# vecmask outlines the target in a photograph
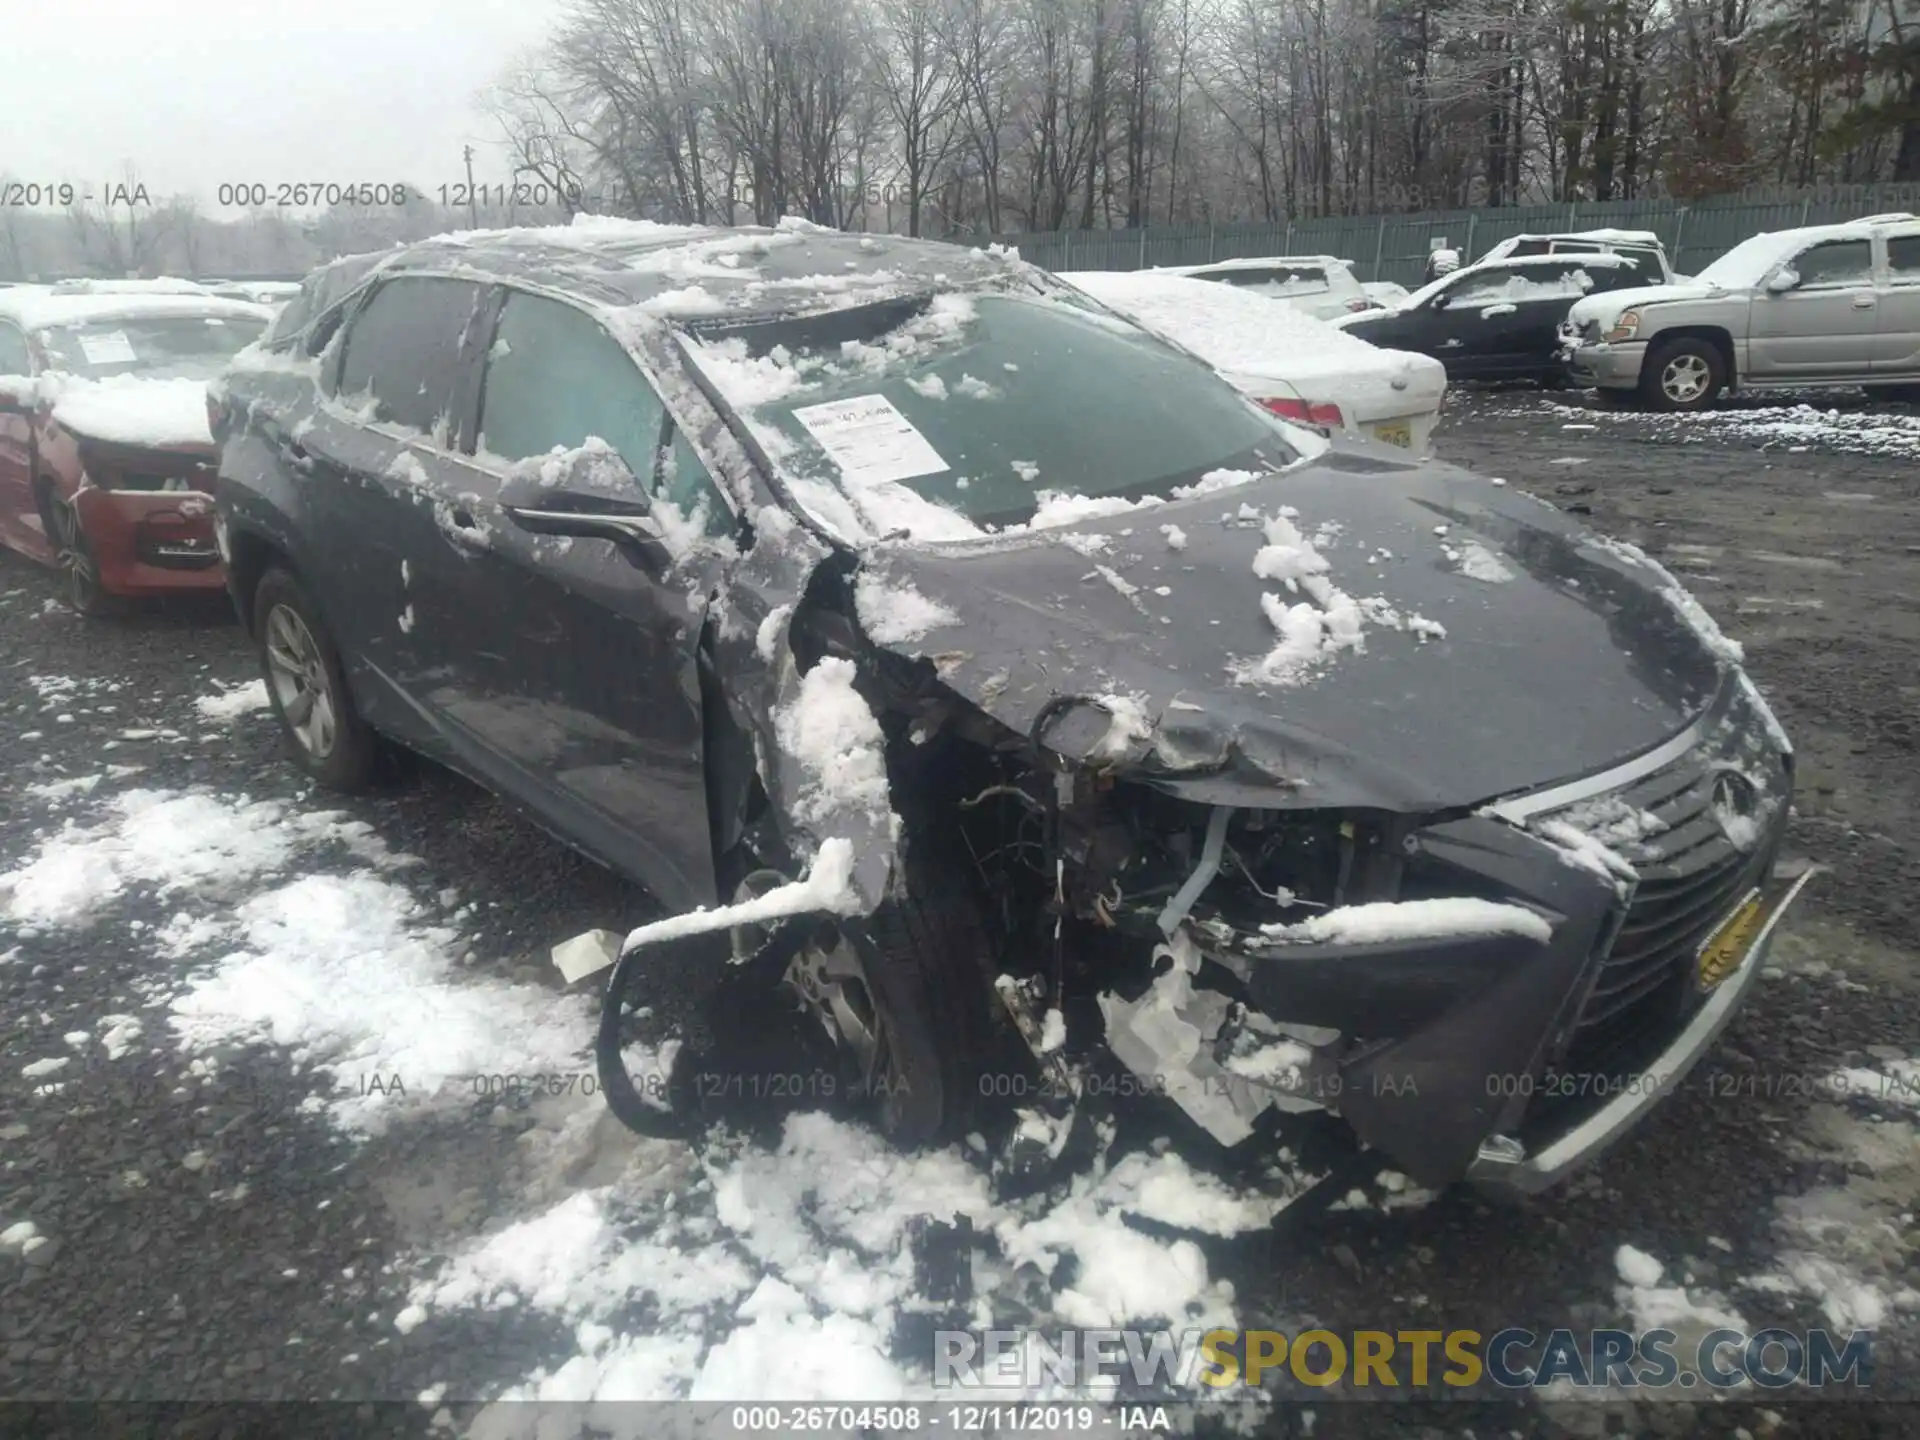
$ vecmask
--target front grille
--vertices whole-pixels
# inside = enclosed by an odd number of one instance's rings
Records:
[[[1714,815],[1713,789],[1719,771],[1709,754],[1698,748],[1675,763],[1561,815],[1591,831],[1595,818],[1634,833],[1630,840],[1601,836],[1633,863],[1639,878],[1604,957],[1599,963],[1555,1069],[1568,1074],[1630,1069],[1658,1050],[1701,998],[1693,984],[1693,966],[1700,948],[1746,894],[1765,879],[1785,806],[1776,802],[1757,843],[1745,851],[1733,845]],[[1630,818],[1649,815],[1660,822],[1657,829]]]

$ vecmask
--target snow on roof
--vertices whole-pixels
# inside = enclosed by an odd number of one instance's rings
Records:
[[[1587,240],[1599,243],[1661,246],[1662,242],[1657,233],[1650,231],[1606,228],[1577,231],[1530,232],[1510,237],[1494,246],[1489,254],[1505,253],[1514,244],[1531,241]]]
[[[1348,260],[1329,254],[1255,257],[1242,257],[1199,265],[1156,267],[1159,273],[1185,275],[1206,273],[1218,271],[1290,265],[1348,266]]]
[[[1416,362],[1413,357],[1380,348],[1310,316],[1283,301],[1181,275],[1151,272],[1075,272],[1061,277],[1144,327],[1183,345],[1219,370],[1296,382],[1361,375],[1400,375]]]
[[[273,314],[272,308],[245,301],[222,298],[203,291],[192,293],[145,291],[94,293],[60,293],[56,290],[26,290],[22,287],[0,290],[0,319],[8,319],[31,331],[107,319],[176,316],[223,318],[251,317],[270,322]]]
[[[208,287],[198,282],[172,277],[158,277],[147,279],[82,278],[56,281],[50,288],[55,295],[79,294],[211,294]]]
[[[442,233],[422,243],[516,246],[549,246],[598,249],[613,244],[653,245],[712,236],[718,233],[712,226],[667,224],[644,220],[580,213],[567,225],[462,230]]]

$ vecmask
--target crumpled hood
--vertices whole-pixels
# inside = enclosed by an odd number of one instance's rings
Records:
[[[1578,326],[1590,320],[1605,322],[1627,309],[1656,304],[1710,299],[1730,293],[1711,286],[1693,283],[1672,283],[1628,288],[1586,296],[1575,302],[1569,312],[1569,323]]]
[[[1708,706],[1732,651],[1656,563],[1581,530],[1551,505],[1448,465],[1396,465],[1337,451],[1307,466],[1197,498],[972,545],[877,547],[865,564],[886,582],[911,586],[952,618],[899,649],[932,657],[947,685],[1023,734],[1055,696],[1122,697],[1119,722],[1090,704],[1048,718],[1046,744],[1077,759],[1124,751],[1131,769],[1196,800],[1275,807],[1366,806],[1421,813],[1463,807],[1601,770],[1670,738]],[[1324,579],[1367,612],[1357,647],[1334,650],[1285,679],[1235,680],[1274,652],[1287,608],[1309,598],[1286,587],[1284,563],[1257,577],[1253,564],[1274,538],[1265,521],[1286,506],[1298,511],[1291,524],[1325,563]],[[1138,745],[1125,745],[1129,718],[1141,732]]]

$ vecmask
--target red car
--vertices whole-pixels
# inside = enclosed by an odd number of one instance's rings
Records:
[[[98,613],[116,597],[219,590],[224,582],[212,527],[211,491],[217,456],[208,428],[205,387],[240,349],[261,337],[272,316],[267,307],[217,297],[181,283],[85,282],[0,288],[0,543],[64,572],[66,599],[82,613]]]

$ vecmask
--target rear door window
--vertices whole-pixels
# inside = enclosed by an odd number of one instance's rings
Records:
[[[482,395],[479,445],[484,458],[511,462],[578,447],[595,437],[615,449],[649,496],[671,500],[684,518],[699,515],[710,534],[731,529],[732,515],[695,455],[683,442],[663,455],[661,445],[667,416],[663,404],[625,349],[590,315],[567,304],[523,292],[509,292],[489,352]]]
[[[1920,285],[1920,234],[1890,236],[1887,241],[1889,275],[1892,285]]]
[[[1801,252],[1789,264],[1800,276],[1800,289],[1842,287],[1870,284],[1872,276],[1871,240],[1861,239],[1822,242]]]
[[[482,290],[473,282],[438,277],[404,276],[384,282],[350,323],[346,334],[338,393],[345,397],[372,396],[377,419],[427,433],[444,445],[455,426],[463,342],[477,309]]]

